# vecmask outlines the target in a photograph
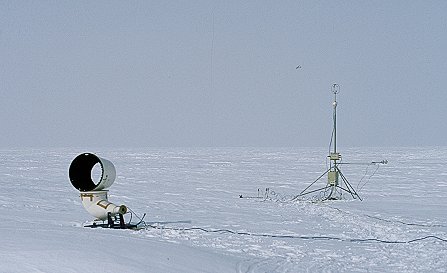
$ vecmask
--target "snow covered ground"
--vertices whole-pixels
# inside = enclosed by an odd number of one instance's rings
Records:
[[[322,148],[221,148],[183,149],[179,148],[119,150],[85,150],[69,149],[47,150],[2,150],[0,156],[0,272],[398,272],[445,272],[447,268],[447,191],[447,147],[431,148],[360,148],[340,149],[345,162],[365,162],[387,159],[390,163],[379,168],[373,177],[369,177],[376,170],[374,166],[354,165],[343,165],[344,174],[356,189],[365,184],[359,192],[364,201],[348,200],[319,203],[288,201],[325,171],[327,150]],[[117,204],[125,204],[138,214],[147,213],[146,223],[155,227],[137,231],[82,228],[83,224],[92,219],[82,206],[77,192],[68,181],[68,169],[72,160],[82,152],[91,152],[114,163],[118,177],[109,192],[109,200]],[[259,188],[261,194],[270,187],[270,199],[242,198],[238,196],[257,196]]]

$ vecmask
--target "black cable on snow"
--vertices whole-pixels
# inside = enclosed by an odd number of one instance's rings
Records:
[[[443,242],[447,242],[447,239],[442,238],[434,235],[430,235],[409,240],[405,241],[392,240],[385,240],[374,238],[345,238],[329,236],[313,236],[293,235],[277,234],[255,233],[240,231],[235,231],[227,229],[208,229],[200,227],[179,228],[162,226],[154,225],[145,225],[145,229],[173,230],[176,231],[200,231],[208,233],[227,233],[236,235],[240,235],[258,237],[289,239],[317,240],[332,240],[345,242],[364,243],[370,242],[390,244],[407,244],[425,240],[431,239]]]
[[[146,230],[151,229],[165,230],[182,231],[199,231],[207,233],[226,233],[236,235],[271,238],[290,239],[315,240],[331,240],[344,242],[363,243],[373,243],[396,244],[408,244],[432,239],[436,241],[447,242],[447,239],[445,239],[435,235],[429,235],[409,240],[386,240],[375,238],[346,238],[331,236],[313,236],[297,235],[277,234],[259,233],[255,233],[244,231],[236,231],[228,229],[211,229],[200,227],[186,227],[182,228],[156,225],[154,224],[147,224],[144,220],[146,214],[145,212],[141,218],[133,211],[129,209],[131,216],[134,215],[140,220],[136,226],[142,225],[142,228]],[[399,223],[411,226],[436,227],[446,227],[443,225],[428,225],[411,223],[407,223],[400,221],[393,221],[369,215],[364,216],[388,222],[399,222]],[[340,209],[329,206],[326,207],[338,210]]]

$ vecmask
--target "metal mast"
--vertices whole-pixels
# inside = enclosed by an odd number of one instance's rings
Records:
[[[337,138],[336,121],[336,115],[337,99],[337,95],[340,90],[340,86],[336,83],[335,82],[332,86],[332,92],[334,93],[333,112],[333,121],[334,139],[334,153],[336,153],[336,142]]]
[[[339,186],[339,181],[340,171],[337,166],[337,161],[341,159],[341,155],[337,151],[336,147],[337,141],[336,113],[337,107],[337,95],[341,89],[338,84],[334,83],[331,88],[334,95],[333,110],[333,133],[332,137],[334,147],[333,152],[329,154],[330,163],[330,167],[328,173],[328,183],[327,185],[330,190],[327,199],[337,199],[336,195],[337,189]]]

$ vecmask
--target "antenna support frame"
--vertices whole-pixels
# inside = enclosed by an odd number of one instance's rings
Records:
[[[333,131],[331,139],[331,146],[333,143],[333,150],[331,153],[331,147],[329,147],[329,153],[328,157],[330,160],[330,165],[328,169],[322,174],[312,183],[304,189],[301,193],[296,196],[293,200],[296,200],[300,197],[312,193],[318,192],[323,193],[322,201],[329,200],[336,200],[341,198],[343,192],[349,193],[353,199],[357,199],[362,200],[355,190],[343,174],[338,166],[338,165],[342,163],[337,162],[342,159],[341,154],[337,152],[337,130],[336,121],[337,95],[340,91],[340,87],[336,82],[331,86],[331,90],[334,95],[333,110]],[[327,183],[325,187],[316,190],[312,190],[311,187],[325,175],[327,174]]]

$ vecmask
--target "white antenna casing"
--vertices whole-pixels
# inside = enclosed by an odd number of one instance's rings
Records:
[[[87,212],[93,216],[100,220],[106,220],[110,211],[112,216],[118,214],[125,214],[127,211],[127,206],[123,205],[118,206],[108,201],[107,190],[103,190],[101,191],[81,192],[80,196],[83,205]]]
[[[106,220],[109,213],[113,216],[117,214],[125,214],[127,211],[127,207],[123,205],[118,206],[108,201],[107,190],[104,190],[113,184],[116,177],[116,171],[113,163],[107,160],[90,153],[85,153],[76,157],[71,163],[69,171],[70,180],[73,186],[80,191],[80,198],[85,209],[93,216],[100,220]],[[101,168],[101,177],[97,184],[92,178],[92,171],[95,165],[99,164]]]

